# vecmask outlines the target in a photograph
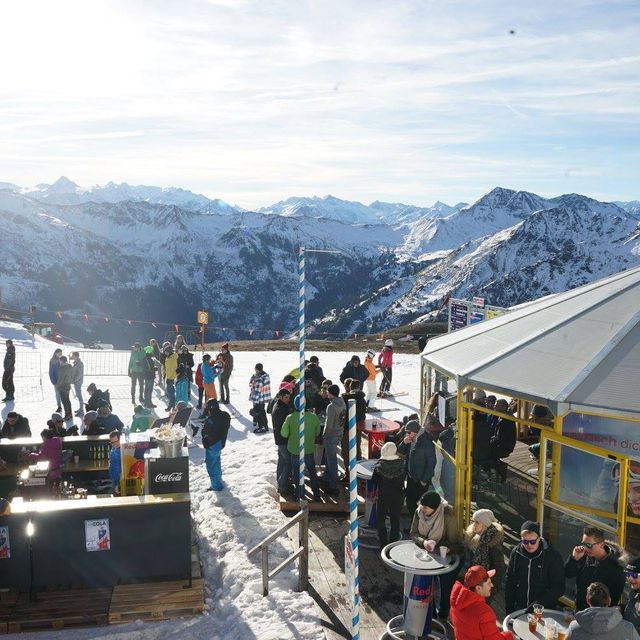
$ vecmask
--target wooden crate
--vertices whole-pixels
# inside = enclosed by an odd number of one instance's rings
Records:
[[[111,588],[104,589],[78,589],[62,591],[41,591],[37,593],[35,602],[30,602],[28,593],[18,593],[15,602],[11,605],[6,621],[6,633],[17,633],[29,631],[99,625],[107,624],[109,605],[111,597]],[[6,604],[2,602],[3,612]]]
[[[202,578],[194,578],[190,589],[187,581],[179,581],[122,585],[114,587],[108,615],[109,624],[129,622],[136,620],[159,620],[201,614],[204,609],[204,583]]]

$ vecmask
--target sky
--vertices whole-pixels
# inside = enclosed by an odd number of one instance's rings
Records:
[[[636,1],[422,0],[268,0],[78,0],[8,0],[0,4],[0,181],[29,186],[67,176],[84,187],[111,181],[184,188],[251,209],[293,196],[331,195],[367,203],[377,200],[423,205],[474,200],[496,186],[528,190],[547,197],[575,191],[603,200],[640,199],[640,4]]]

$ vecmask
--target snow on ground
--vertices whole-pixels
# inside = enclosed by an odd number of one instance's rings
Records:
[[[205,580],[205,615],[154,623],[137,622],[126,625],[12,635],[5,637],[66,639],[115,638],[134,640],[170,638],[215,640],[236,638],[268,640],[285,639],[320,639],[324,637],[314,603],[307,593],[296,593],[297,569],[291,566],[271,581],[269,597],[261,597],[260,554],[248,559],[248,550],[284,523],[286,518],[278,509],[275,476],[277,453],[272,434],[255,435],[249,414],[248,383],[256,362],[262,362],[272,381],[272,390],[298,362],[298,352],[234,352],[234,369],[230,384],[232,406],[239,416],[232,419],[227,445],[222,454],[223,479],[227,488],[221,492],[205,492],[209,484],[202,448],[190,448],[190,475],[193,518],[198,536]],[[33,434],[37,436],[55,408],[54,392],[48,378],[48,361],[57,345],[36,336],[36,350],[32,349],[30,336],[18,325],[0,322],[0,345],[7,338],[13,338],[18,352],[16,377],[24,372],[19,366],[29,367],[30,378],[16,378],[16,402],[2,408],[2,419],[12,408],[29,418]],[[417,409],[419,394],[419,360],[417,355],[395,355],[392,390],[409,392],[395,400],[378,400],[382,415],[396,420]],[[132,406],[126,389],[130,379],[125,376],[85,377],[83,391],[92,380],[101,388],[118,389],[120,398],[111,398],[115,411],[127,425],[131,420]],[[318,356],[325,375],[336,382],[342,368],[352,354],[341,352],[319,352]],[[270,563],[271,569],[293,551],[290,541],[284,536],[278,545],[270,545]],[[39,367],[44,400],[33,389]],[[157,388],[155,401],[159,415],[165,415]],[[73,349],[62,346],[66,356]],[[72,406],[78,409],[72,392]]]

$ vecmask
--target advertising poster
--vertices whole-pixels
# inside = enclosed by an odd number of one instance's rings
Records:
[[[0,529],[0,559],[9,559],[11,556],[10,546],[9,531],[9,527],[3,525]]]
[[[139,479],[144,479],[145,472],[143,459],[144,453],[149,447],[149,441],[139,442],[120,442],[122,463],[121,470],[121,480],[141,478]]]
[[[487,307],[485,313],[486,320],[503,315],[506,311],[506,309],[503,309],[495,307]]]
[[[106,551],[110,550],[110,538],[109,519],[89,520],[85,520],[85,528],[86,548],[87,552],[102,551]]]
[[[470,319],[469,323],[474,324],[483,321],[485,318],[485,311],[481,309],[473,308],[470,314]]]
[[[450,331],[452,331],[467,326],[468,320],[468,305],[465,303],[454,303],[452,302],[450,306]]]

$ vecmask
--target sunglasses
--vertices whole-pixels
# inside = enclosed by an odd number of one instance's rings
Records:
[[[527,545],[532,545],[530,546],[536,545],[539,539],[537,538],[535,539],[523,539],[521,540],[522,544]]]
[[[585,549],[591,549],[595,546],[599,544],[601,544],[601,542],[591,543],[586,542],[582,542],[581,541],[580,546],[587,548]]]
[[[624,570],[625,577],[629,578],[636,579],[638,578],[640,574],[636,571],[626,570]]]

